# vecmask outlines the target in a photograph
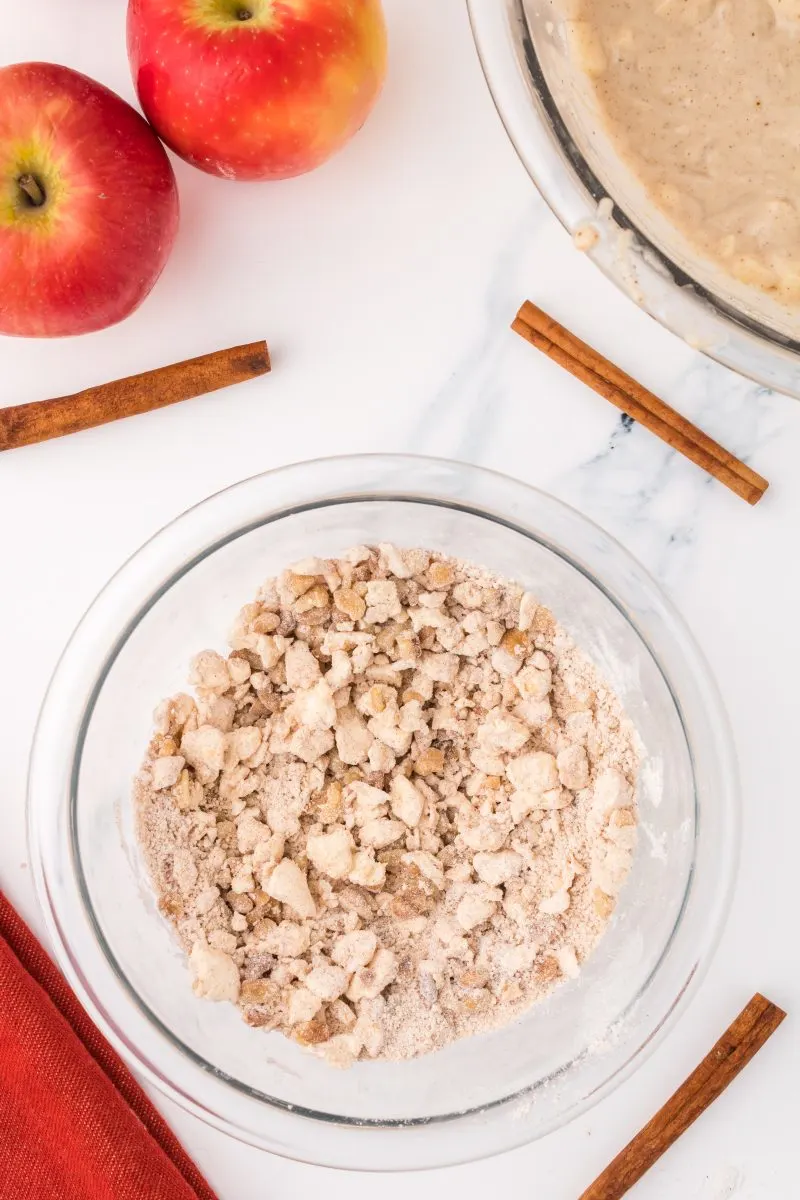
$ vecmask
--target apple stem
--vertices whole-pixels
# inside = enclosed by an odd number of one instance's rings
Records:
[[[39,207],[43,206],[46,200],[46,193],[42,184],[33,174],[25,173],[18,178],[17,182],[20,189],[24,195],[28,204],[33,207]]]
[[[243,7],[237,10],[237,19],[241,21],[247,21],[253,19],[253,13],[248,9]]]

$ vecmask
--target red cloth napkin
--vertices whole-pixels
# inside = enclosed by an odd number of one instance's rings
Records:
[[[216,1196],[119,1057],[95,1027],[66,982],[23,921],[0,892],[0,1200],[217,1200]]]

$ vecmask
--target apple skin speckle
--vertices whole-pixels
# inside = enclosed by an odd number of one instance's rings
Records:
[[[380,92],[386,74],[387,36],[380,0],[308,0],[273,4],[268,0],[252,0],[253,19],[242,23],[227,0],[196,0],[191,6],[156,0],[128,0],[128,50],[135,84],[143,111],[164,142],[182,158],[204,170],[228,179],[257,180],[286,178],[311,170],[342,148],[366,121]]]
[[[69,68],[45,63],[22,63],[0,69],[0,175],[9,181],[31,173],[45,195],[43,204],[7,203],[0,212],[0,333],[31,337],[69,336],[101,330],[124,319],[145,300],[167,262],[179,225],[179,204],[176,181],[168,157],[152,129],[130,105],[102,85]],[[26,147],[24,162],[19,156],[19,146]]]

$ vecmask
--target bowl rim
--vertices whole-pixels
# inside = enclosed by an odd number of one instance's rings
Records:
[[[53,723],[63,719],[63,693],[75,695],[74,676],[82,677],[81,660],[87,640],[94,641],[93,618],[103,604],[115,607],[115,593],[126,586],[142,557],[168,550],[172,533],[183,531],[195,516],[206,514],[232,496],[243,497],[261,482],[280,482],[334,468],[346,478],[360,477],[359,467],[373,467],[379,478],[389,464],[400,480],[442,469],[517,491],[583,527],[633,569],[646,584],[689,649],[714,714],[730,822],[727,874],[715,898],[715,914],[705,930],[704,945],[678,994],[643,1042],[581,1101],[531,1134],[520,1120],[519,1137],[506,1137],[499,1146],[462,1146],[456,1155],[451,1147],[446,1162],[455,1163],[485,1157],[539,1137],[579,1115],[619,1085],[649,1057],[694,992],[710,964],[724,926],[735,878],[739,841],[739,794],[732,740],[722,702],[707,663],[675,607],[650,575],[620,543],[581,513],[544,492],[500,473],[448,460],[418,456],[372,454],[326,458],[286,466],[257,475],[222,490],[186,510],[149,539],[114,574],[84,614],[60,658],[42,706],[31,753],[28,793],[28,842],[36,890],[58,963],[89,1013],[124,1059],[170,1098],[214,1126],[252,1143],[293,1158],[373,1171],[377,1165],[307,1158],[307,1147],[296,1148],[288,1131],[281,1142],[245,1127],[196,1099],[118,1027],[71,944],[59,916],[59,901],[53,894],[53,884],[59,882],[43,848],[43,826],[64,801],[44,766],[50,757]],[[365,1121],[306,1110],[276,1100],[231,1079],[200,1059],[160,1022],[139,997],[118,968],[115,981],[126,986],[128,995],[160,1038],[168,1038],[180,1056],[193,1061],[193,1067],[245,1093],[274,1118],[276,1104],[284,1109],[283,1120],[327,1122],[338,1138],[382,1134],[429,1135],[445,1122],[462,1129],[465,1122],[478,1121],[490,1111],[507,1110],[536,1085],[477,1109],[413,1121]],[[392,498],[455,507],[503,523],[540,542],[583,572],[620,609],[619,599],[605,587],[599,577],[573,553],[554,544],[545,533],[479,505],[448,501],[429,491],[390,488],[379,493],[351,487],[344,494],[314,491],[304,505],[291,504],[269,513],[271,521],[298,511],[356,500]],[[106,672],[136,624],[150,607],[185,571],[227,542],[266,522],[261,518],[237,527],[221,537],[218,530],[202,549],[170,570],[163,586],[137,602],[135,621],[128,621],[104,655],[104,670],[95,674],[81,695],[89,694],[78,720],[83,732]],[[625,608],[620,608],[665,678],[683,722],[680,700],[648,639]],[[79,886],[82,902],[107,966],[114,972],[115,966],[84,890]],[[69,765],[69,820],[73,821],[75,786],[80,759],[80,732]],[[420,1169],[441,1164],[428,1148],[423,1162],[387,1163],[384,1169]],[[644,995],[675,938],[682,919],[683,907],[659,963],[641,990]],[[692,887],[691,877],[683,900],[686,906]],[[687,746],[692,754],[692,742],[684,725]]]
[[[613,204],[607,218],[633,237],[631,251],[636,253],[637,286],[634,292],[617,255],[604,255],[601,245],[583,251],[610,282],[665,328],[708,357],[763,386],[800,399],[800,341],[781,334],[729,304],[671,260],[665,249],[655,244],[608,191],[584,157],[562,119],[535,50],[526,15],[525,0],[465,0],[478,57],[498,115],[519,158],[547,206],[571,237],[582,222],[595,221],[599,202],[608,197]],[[522,78],[521,55],[531,76],[527,81]],[[521,104],[528,109],[524,123],[517,111]],[[515,40],[514,27],[520,30],[518,44]]]

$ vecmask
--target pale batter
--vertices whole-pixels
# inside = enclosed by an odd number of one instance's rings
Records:
[[[600,108],[619,152],[659,209],[703,255],[718,263],[731,276],[793,304],[800,300],[800,0],[577,0],[579,21],[570,22],[574,45],[593,84]]]

